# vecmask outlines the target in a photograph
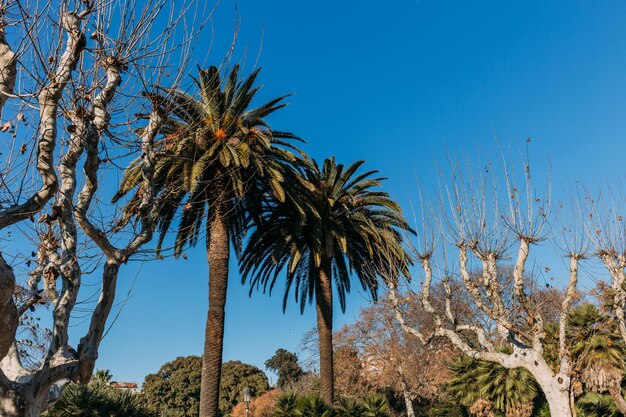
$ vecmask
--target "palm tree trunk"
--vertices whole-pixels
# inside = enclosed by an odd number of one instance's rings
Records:
[[[209,305],[205,333],[205,341],[203,359],[200,402],[200,417],[217,417],[219,413],[219,392],[221,376],[225,316],[225,307],[227,292],[230,243],[229,239],[228,208],[224,198],[219,198],[210,210],[207,222],[206,244],[209,269]]]
[[[329,259],[322,259],[321,265],[318,269],[318,278],[316,281],[316,295],[317,323],[320,354],[320,391],[321,395],[327,402],[332,403],[334,400],[334,376],[333,353],[332,298],[331,263]]]
[[[609,392],[615,403],[615,404],[622,414],[626,415],[626,401],[623,396],[621,387],[619,383],[613,385],[609,388]]]

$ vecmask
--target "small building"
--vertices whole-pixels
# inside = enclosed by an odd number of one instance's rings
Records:
[[[136,383],[111,381],[113,382],[108,382],[108,386],[123,391],[130,392],[134,394],[138,394],[142,392],[141,391]]]

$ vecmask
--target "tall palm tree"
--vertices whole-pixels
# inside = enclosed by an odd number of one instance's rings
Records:
[[[310,159],[300,168],[301,174],[299,181],[289,181],[289,197],[281,204],[267,205],[240,259],[240,263],[243,283],[250,277],[251,291],[260,287],[271,292],[281,271],[287,269],[283,306],[285,310],[289,295],[292,290],[302,313],[307,303],[316,302],[320,354],[321,392],[326,401],[334,401],[332,330],[333,304],[333,281],[337,292],[341,309],[345,311],[346,294],[351,288],[351,275],[355,276],[362,288],[376,298],[379,277],[384,267],[390,273],[406,270],[408,259],[402,246],[401,230],[411,230],[402,215],[400,207],[384,191],[375,190],[383,179],[373,177],[377,170],[356,174],[364,161],[360,161],[346,167],[336,163],[334,157],[325,160],[321,169]]]
[[[623,396],[621,384],[626,368],[626,364],[624,360],[625,351],[623,341],[614,325],[593,304],[583,304],[573,309],[568,319],[568,339],[574,370],[579,376],[580,380],[588,390],[599,394],[608,392],[618,408],[622,413],[626,414],[626,402]]]
[[[297,139],[293,134],[270,130],[264,118],[284,106],[285,96],[276,98],[257,108],[251,108],[251,102],[261,86],[254,86],[260,68],[243,80],[239,80],[239,66],[235,64],[225,80],[221,79],[218,68],[213,66],[206,70],[200,69],[199,78],[194,80],[199,90],[196,97],[186,92],[162,88],[152,97],[167,116],[163,129],[164,137],[155,143],[155,204],[154,215],[159,236],[156,251],[160,251],[168,231],[179,217],[173,253],[178,257],[186,245],[196,245],[205,222],[207,256],[209,267],[209,303],[203,360],[200,417],[217,417],[218,411],[229,259],[231,242],[239,254],[246,221],[253,220],[266,199],[272,197],[283,201],[285,197],[284,182],[292,164],[298,162],[289,139]],[[134,189],[135,193],[126,205],[122,224],[137,216],[143,190],[139,187],[141,176],[141,162],[138,158],[127,168],[114,202]]]

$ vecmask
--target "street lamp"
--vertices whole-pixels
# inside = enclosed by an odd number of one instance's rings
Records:
[[[251,391],[249,387],[247,385],[243,390],[243,394],[245,405],[245,413],[246,417],[249,417],[249,403],[251,399]]]

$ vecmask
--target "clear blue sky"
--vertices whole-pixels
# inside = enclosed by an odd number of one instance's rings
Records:
[[[407,208],[410,200],[416,201],[416,183],[428,189],[435,180],[435,162],[455,153],[498,155],[497,143],[508,152],[517,152],[531,136],[533,158],[544,161],[551,160],[555,190],[580,177],[592,185],[610,181],[622,174],[626,133],[626,2],[609,0],[595,1],[460,1],[438,0],[342,1],[238,0],[241,29],[238,44],[238,58],[245,52],[245,67],[250,70],[260,52],[262,99],[294,91],[290,106],[270,118],[274,127],[295,132],[308,140],[306,148],[316,159],[335,154],[340,161],[367,160],[367,167],[380,169],[389,179],[386,186]],[[207,266],[202,245],[187,252],[188,260],[133,263],[121,272],[120,301],[134,281],[132,293],[108,336],[103,341],[98,368],[109,368],[117,380],[141,382],[146,374],[157,371],[163,363],[181,355],[201,354],[207,305]],[[224,360],[238,359],[261,367],[279,346],[295,351],[303,333],[315,325],[315,310],[309,307],[302,317],[294,304],[282,315],[280,293],[271,298],[257,293],[250,300],[234,268],[228,298]],[[207,63],[220,62],[232,38],[234,8],[232,0],[223,0],[215,18],[215,37]],[[363,293],[352,293],[346,315],[336,312],[335,327],[351,321],[367,301]],[[206,54],[201,46],[195,53]]]

